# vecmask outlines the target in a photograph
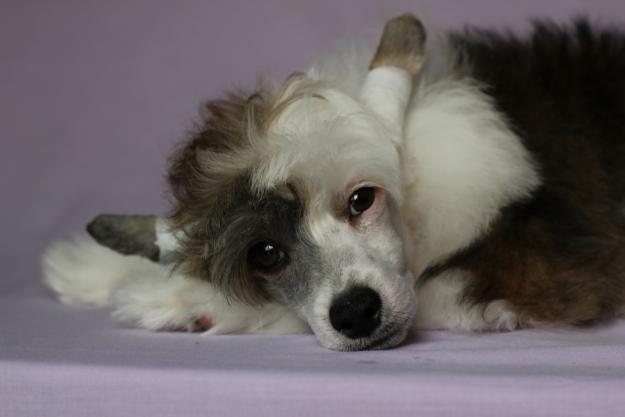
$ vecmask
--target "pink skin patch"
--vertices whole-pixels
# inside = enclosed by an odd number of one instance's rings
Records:
[[[192,331],[201,332],[206,331],[210,329],[213,325],[213,324],[210,318],[206,315],[202,315],[196,319],[194,325],[194,330]]]
[[[189,321],[186,325],[166,327],[160,330],[170,331],[183,332],[204,332],[208,330],[213,327],[213,323],[209,316],[205,315],[202,315],[192,321]]]
[[[369,187],[374,189],[375,195],[373,203],[370,208],[354,219],[350,220],[351,225],[359,229],[364,229],[369,227],[373,227],[377,224],[380,217],[384,212],[385,208],[385,194],[383,189],[375,183],[370,183],[367,182],[363,183],[358,183],[354,186],[348,187],[343,200],[346,202],[351,194],[360,188]]]

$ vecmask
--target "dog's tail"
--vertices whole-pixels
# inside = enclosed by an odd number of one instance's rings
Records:
[[[97,243],[94,239],[86,235],[81,235],[69,241],[59,241],[52,244],[44,253],[42,263],[45,284],[54,291],[62,302],[70,304],[82,304],[96,306],[105,306],[112,304],[111,295],[126,277],[145,273],[162,275],[167,273],[166,268],[145,258],[137,256],[125,256]]]

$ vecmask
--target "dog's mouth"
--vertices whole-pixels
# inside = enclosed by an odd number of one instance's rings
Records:
[[[414,319],[414,313],[407,312],[406,314],[401,314],[401,318],[397,318],[397,313],[392,321],[386,321],[368,337],[352,338],[348,337],[333,329],[331,331],[329,325],[318,322],[308,322],[321,345],[331,350],[344,351],[382,350],[396,347],[405,340],[412,326]]]
[[[373,350],[381,350],[395,347],[399,344],[405,339],[409,329],[406,327],[389,332],[380,337],[377,338],[371,342],[367,345],[366,349]]]
[[[396,347],[398,345],[405,340],[410,328],[408,324],[408,320],[405,321],[407,322],[400,325],[392,326],[391,328],[380,331],[381,335],[375,337],[365,342],[363,346],[359,349],[354,350],[382,350]]]

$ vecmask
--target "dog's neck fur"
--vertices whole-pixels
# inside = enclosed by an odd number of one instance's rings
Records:
[[[407,113],[403,159],[405,201],[402,211],[407,231],[407,248],[412,270],[417,278],[424,269],[446,259],[474,242],[485,233],[502,208],[518,200],[528,197],[540,184],[540,178],[531,156],[494,106],[491,100],[470,77],[451,76],[430,83],[424,79],[416,90]]]

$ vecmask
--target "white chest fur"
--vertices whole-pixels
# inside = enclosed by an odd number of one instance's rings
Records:
[[[531,156],[505,122],[504,116],[497,112],[490,99],[475,83],[468,79],[456,80],[439,81],[429,85],[425,83],[417,90],[407,113],[403,154],[405,197],[402,212],[414,254],[408,258],[414,259],[413,270],[417,275],[426,267],[469,245],[485,232],[503,207],[530,194],[540,183],[539,175]]]

